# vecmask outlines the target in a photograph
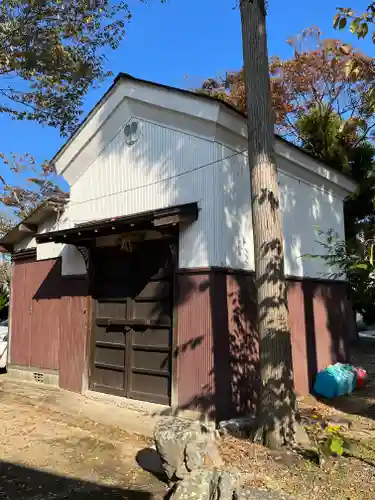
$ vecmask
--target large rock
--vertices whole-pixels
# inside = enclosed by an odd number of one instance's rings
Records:
[[[170,500],[233,500],[238,492],[240,483],[240,475],[236,472],[232,472],[222,471],[216,468],[196,470],[187,475],[183,480],[178,483]]]
[[[221,467],[222,463],[218,449],[215,443],[215,432],[210,430],[207,426],[199,422],[186,420],[178,418],[169,418],[158,423],[155,428],[154,433],[154,437],[156,448],[161,458],[164,471],[170,481],[176,481],[185,478],[189,472],[204,467],[214,466]]]

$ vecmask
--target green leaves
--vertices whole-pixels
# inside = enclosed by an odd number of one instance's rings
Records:
[[[337,456],[342,456],[344,452],[344,441],[341,437],[337,436],[332,436],[328,441],[329,449],[332,455]]]
[[[353,35],[354,34],[357,32],[359,25],[359,19],[354,19],[350,24],[350,31]],[[346,24],[346,18],[343,18],[341,19],[345,19],[345,26]]]
[[[375,2],[370,2],[365,12],[361,14],[357,14],[349,8],[338,8],[337,13],[334,19],[333,25],[335,29],[344,29],[347,25],[348,21],[350,21],[349,25],[349,29],[352,34],[357,36],[360,39],[366,37],[369,31],[370,26],[374,27],[375,17]],[[375,35],[373,32],[372,37],[373,42],[375,43]]]
[[[339,21],[338,25],[339,29],[343,29],[345,28],[347,23],[347,19],[344,17],[343,17],[339,19]]]
[[[326,457],[332,456],[339,457],[343,455],[345,450],[344,447],[344,439],[342,438],[338,435],[333,434],[328,436],[323,443],[321,448],[323,452]]]
[[[370,267],[369,266],[367,263],[363,262],[356,262],[358,263],[349,264],[348,267],[349,270],[366,270]]]
[[[357,34],[358,38],[364,38],[367,36],[369,29],[368,23],[366,22],[362,22],[364,23],[359,23],[359,24],[355,32]]]
[[[89,88],[103,80],[108,74],[106,69],[104,51],[108,48],[117,49],[124,35],[126,23],[131,16],[128,6],[123,0],[77,0],[73,2],[54,0],[46,2],[30,0],[9,0],[0,3],[0,74],[4,79],[4,83],[0,88],[0,112],[7,113],[17,120],[32,120],[58,128],[63,135],[70,133],[76,126],[80,116],[83,99]]]
[[[373,323],[375,319],[375,313],[373,305],[375,302],[375,264],[374,260],[375,248],[375,240],[370,237],[365,239],[347,243],[339,237],[339,235],[332,230],[325,232],[318,232],[318,239],[317,241],[322,248],[321,254],[310,257],[324,261],[328,267],[334,270],[328,275],[331,277],[338,277],[342,276],[349,280],[351,290],[350,291],[354,309],[362,314],[366,322]],[[374,234],[374,224],[370,222],[369,226],[363,233]]]
[[[4,291],[0,291],[0,314],[1,316],[2,311],[8,307],[9,303],[9,297],[8,293]]]

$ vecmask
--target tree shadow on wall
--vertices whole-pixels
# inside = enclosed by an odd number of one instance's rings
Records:
[[[326,287],[319,291],[326,310],[327,318],[327,327],[331,334],[331,353],[333,362],[348,362],[356,366],[360,366],[366,369],[368,376],[368,381],[364,389],[360,390],[355,390],[352,394],[328,400],[323,400],[326,404],[346,413],[354,414],[373,419],[375,419],[375,342],[370,340],[358,340],[356,336],[352,332],[356,332],[355,315],[351,308],[347,291],[347,285],[342,284],[340,289],[336,284],[335,288]]]
[[[226,273],[222,271],[211,272],[206,281],[200,284],[200,292],[208,292],[210,301],[210,320],[212,340],[212,365],[209,372],[209,382],[176,410],[199,409],[202,418],[207,416],[217,422],[239,416],[255,416],[260,390],[259,355],[259,339],[256,329],[257,322],[256,287],[261,284],[255,282],[253,274],[235,273]],[[277,411],[281,419],[288,411],[289,402],[286,398],[289,387],[291,355],[290,348],[283,343],[289,334],[288,326],[271,320],[268,324],[269,335],[263,341],[263,362],[271,372],[269,383],[273,390],[283,395],[276,405],[268,405],[266,410],[273,413]],[[271,262],[263,278],[275,285],[279,277],[281,261],[280,250],[281,246],[276,242],[271,250],[267,247],[264,251],[272,251],[276,253],[275,259]],[[276,313],[286,305],[286,293],[280,298],[267,297],[261,305],[262,316],[259,321],[265,321],[270,310]],[[281,350],[274,356],[269,342],[274,342],[275,336]]]
[[[185,410],[193,410],[199,413],[201,420],[211,419],[217,422],[238,416],[253,414],[256,406],[259,387],[258,338],[255,331],[256,319],[255,289],[252,275],[245,276],[238,273],[228,274],[223,270],[212,270],[196,283],[188,276],[183,279],[179,289],[178,304],[195,296],[196,301],[208,300],[210,306],[205,318],[200,317],[197,310],[197,325],[206,320],[207,330],[200,335],[192,328],[189,337],[177,346],[173,354],[177,363],[184,362],[184,367],[192,376],[187,372],[178,381],[181,386],[185,385],[188,389],[189,396],[172,410],[175,416]],[[198,386],[189,385],[198,368],[208,372],[203,377],[205,383]],[[183,356],[194,356],[194,363],[185,363]],[[167,409],[164,414],[170,414]],[[189,319],[194,322],[194,318]]]
[[[227,320],[229,324],[228,334],[229,350],[229,378],[230,382],[229,389],[228,412],[223,406],[223,418],[229,418],[234,415],[245,416],[254,414],[257,406],[260,386],[259,369],[259,340],[256,328],[257,309],[256,302],[256,291],[253,277],[249,275],[228,275],[225,282],[228,301],[228,313]],[[220,353],[218,353],[216,373],[220,374]],[[215,306],[215,300],[212,300],[213,310]],[[219,324],[215,331],[220,332]]]
[[[308,389],[312,391],[316,376],[319,370],[332,363],[349,361],[350,355],[351,339],[354,340],[355,325],[354,316],[347,293],[347,287],[345,283],[330,282],[326,280],[295,280],[289,279],[288,284],[290,301],[294,311],[303,307],[303,315],[290,317],[291,328],[294,334],[293,339],[300,358],[306,358],[307,364],[307,378]],[[302,368],[297,358],[295,369],[297,376]],[[303,330],[305,333],[304,337],[300,334]]]
[[[295,309],[298,300],[303,303],[304,315],[300,318],[291,318],[295,344],[294,369],[295,378],[303,378],[304,366],[300,365],[300,360],[306,358],[307,362],[307,380],[308,388],[313,394],[313,388],[316,376],[319,371],[336,362],[351,363],[356,366],[362,366],[367,370],[369,377],[368,383],[364,390],[356,391],[349,395],[332,399],[318,398],[323,403],[346,413],[355,414],[375,419],[375,342],[363,340],[358,341],[356,333],[355,317],[348,294],[348,287],[346,283],[313,280],[289,281],[290,294],[293,298]],[[304,339],[299,333],[304,330],[305,334]],[[303,299],[297,298],[301,294]]]
[[[40,275],[41,281],[38,288],[33,297],[37,301],[41,300],[60,299],[65,296],[70,297],[86,297],[88,294],[88,279],[87,275],[80,275],[66,276],[62,275],[62,262],[60,257],[56,261],[41,261],[37,264],[45,267],[44,268]]]

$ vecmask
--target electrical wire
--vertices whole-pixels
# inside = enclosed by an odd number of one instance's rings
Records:
[[[153,186],[167,181],[175,179],[208,167],[213,165],[230,159],[236,156],[246,154],[247,150],[242,151],[238,152],[232,154],[227,157],[216,160],[185,171],[177,174],[160,179],[156,181],[127,189],[115,192],[110,193],[96,197],[76,202],[69,203],[73,206],[105,198],[109,196],[114,196]]]

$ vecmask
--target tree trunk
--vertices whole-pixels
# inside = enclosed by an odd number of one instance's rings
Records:
[[[257,422],[253,436],[255,440],[273,448],[289,444],[293,441],[295,429],[295,404],[290,333],[288,323],[287,294],[284,272],[283,238],[278,193],[277,170],[274,155],[274,131],[269,80],[266,32],[266,13],[264,0],[240,0],[243,41],[244,65],[247,96],[248,130],[248,154],[251,179],[252,212],[258,313],[258,327],[260,342],[260,364],[261,390]]]

